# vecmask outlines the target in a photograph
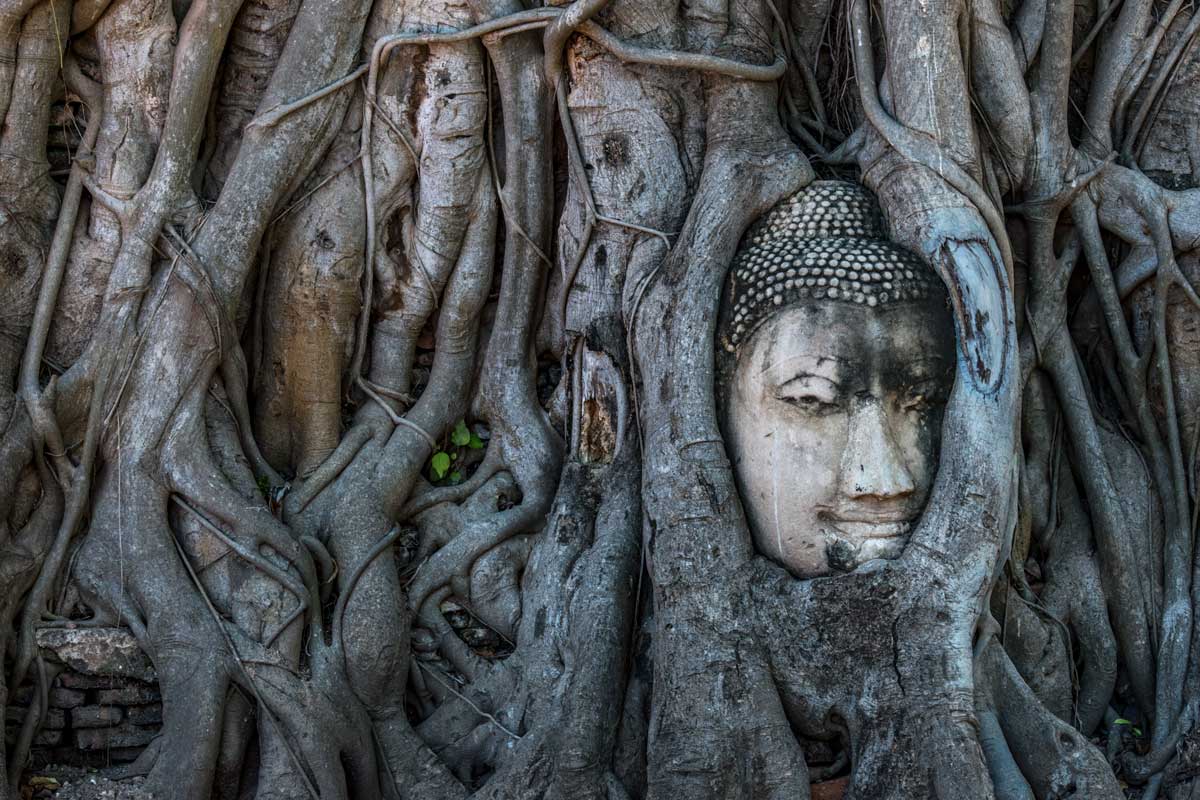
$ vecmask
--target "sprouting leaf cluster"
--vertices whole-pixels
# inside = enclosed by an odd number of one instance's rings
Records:
[[[444,444],[442,449],[436,450],[431,456],[427,471],[429,479],[436,484],[456,485],[463,480],[462,470],[456,467],[461,463],[460,459],[468,450],[480,450],[485,446],[482,438],[468,427],[465,420],[459,420],[448,436],[448,444]]]

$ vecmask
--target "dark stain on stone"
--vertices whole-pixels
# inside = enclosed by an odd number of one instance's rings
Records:
[[[611,133],[603,138],[602,147],[605,163],[615,168],[623,167],[630,162],[630,150],[628,137],[622,133]]]

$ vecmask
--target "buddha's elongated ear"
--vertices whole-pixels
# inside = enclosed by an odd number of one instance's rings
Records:
[[[942,446],[938,474],[926,511],[903,558],[914,570],[930,572],[974,597],[988,580],[1003,539],[1010,534],[1010,502],[1016,491],[1014,466],[1019,402],[1012,293],[1001,257],[982,218],[935,175],[923,169],[908,168],[894,173],[882,168],[873,173],[889,177],[877,189],[887,207],[908,207],[911,213],[893,221],[893,234],[929,262],[943,277],[949,289],[956,327],[956,381],[944,416]],[[884,154],[881,161],[896,157]]]

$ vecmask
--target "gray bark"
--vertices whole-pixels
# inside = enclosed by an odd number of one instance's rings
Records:
[[[43,697],[54,672],[34,643],[38,628],[64,624],[127,625],[154,663],[164,697],[163,738],[141,761],[148,790],[170,797],[536,798],[809,798],[826,778],[848,778],[847,798],[1118,798],[1118,775],[1154,796],[1190,797],[1200,669],[1200,555],[1194,547],[1200,399],[1196,242],[1200,241],[1197,14],[1179,2],[868,0],[578,0],[541,4],[504,0],[0,0],[0,708],[25,684]],[[934,267],[950,292],[957,359],[933,495],[902,557],[833,577],[798,580],[755,550],[717,421],[714,348],[722,285],[743,234],[760,215],[819,176],[861,181],[880,199],[891,238]],[[16,797],[41,717],[37,702],[1,764],[0,800]]]

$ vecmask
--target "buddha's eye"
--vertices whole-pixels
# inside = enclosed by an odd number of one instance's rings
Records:
[[[776,395],[778,399],[808,414],[818,416],[832,413],[841,409],[841,393],[837,384],[824,377],[806,374],[788,381],[778,388]]]
[[[827,401],[810,394],[796,396],[781,396],[780,399],[807,413],[818,415],[823,415],[836,411],[839,407],[836,402]]]

